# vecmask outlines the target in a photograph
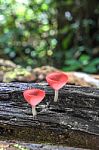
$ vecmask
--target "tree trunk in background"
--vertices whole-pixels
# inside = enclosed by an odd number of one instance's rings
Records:
[[[56,0],[56,4],[57,8],[56,7],[57,11],[57,17],[56,15],[57,21],[57,25],[58,23],[57,28],[58,32],[57,37],[57,44],[55,50],[56,51],[55,54],[55,63],[54,61],[55,66],[60,68],[63,64],[64,62],[65,57],[64,53],[64,49],[63,48],[62,43],[66,35],[66,33],[63,33],[63,34],[59,32],[66,26],[67,21],[65,17],[65,13],[66,9],[67,5],[66,7],[66,2],[63,1],[65,0],[61,0],[60,2],[57,0]]]
[[[56,51],[55,54],[56,54],[55,59],[55,65],[58,67],[63,66],[66,59],[66,50],[70,49],[71,48],[77,47],[82,45],[86,47],[93,48],[93,52],[88,52],[94,54],[94,48],[96,48],[95,50],[95,54],[97,56],[99,55],[99,47],[98,47],[99,43],[98,39],[99,31],[99,19],[98,15],[99,15],[98,9],[96,9],[99,3],[99,1],[97,0],[78,0],[72,1],[70,5],[67,5],[67,3],[65,0],[61,0],[60,2],[57,0],[56,0],[57,12],[57,20],[58,28],[57,26],[58,31],[57,40],[58,41],[55,50]],[[72,17],[73,17],[72,20],[68,21],[70,20],[66,19],[65,14],[66,11],[71,13]],[[75,23],[75,25],[79,24],[78,28],[74,31],[71,27],[72,22],[73,23]],[[69,31],[68,28],[65,32],[61,33],[59,32],[63,29],[67,27],[66,26],[71,28]],[[73,34],[72,33],[71,37],[67,35],[70,35],[71,33],[71,29]],[[70,42],[68,42],[68,41],[70,37]],[[98,48],[98,50],[96,50],[97,48]],[[66,44],[68,45],[65,45]]]
[[[99,45],[97,40],[96,35],[98,36],[99,31],[98,16],[99,14],[95,13],[98,11],[96,9],[98,5],[99,1],[97,0],[83,0],[85,1],[80,1],[80,5],[79,9],[80,8],[78,12],[77,13],[79,14],[80,26],[81,24],[79,31],[80,29],[80,33],[83,39],[84,39],[82,44],[84,44],[86,46],[93,48],[98,45]],[[76,13],[75,20],[77,17],[76,18],[77,14]]]

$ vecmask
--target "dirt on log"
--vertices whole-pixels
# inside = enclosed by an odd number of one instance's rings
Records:
[[[36,84],[28,83],[0,83],[0,139],[7,139],[27,141],[30,142],[30,141],[38,143],[48,143],[55,144],[59,145],[59,144],[77,147],[96,149],[98,150],[99,148],[99,89],[96,88],[67,85],[59,91],[59,96],[58,101],[57,103],[53,102],[54,94],[54,90],[49,87],[46,83],[40,83]],[[37,110],[38,114],[33,120],[33,117],[31,111],[31,106],[27,103],[24,100],[22,92],[26,89],[30,89],[31,88],[35,88],[44,89],[46,93],[46,96],[44,100],[37,106]]]

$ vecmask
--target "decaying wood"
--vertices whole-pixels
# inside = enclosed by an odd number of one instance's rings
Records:
[[[68,79],[68,83],[71,84],[90,87],[95,87],[99,88],[99,75],[93,75],[95,76],[86,73],[80,72],[63,72],[67,74],[69,78]],[[38,67],[33,69],[32,74],[35,74],[36,78],[36,80],[43,81],[41,80],[45,80],[46,76],[50,73],[59,71],[63,71],[61,70],[60,70],[51,66],[46,65],[48,66],[44,66]]]
[[[99,90],[98,88],[94,88],[75,86],[68,85],[63,88],[59,91],[59,98],[57,103],[53,103],[54,91],[45,83],[46,84],[16,83],[0,83],[0,139],[14,139],[27,141],[31,141],[40,143],[43,142],[43,143],[62,144],[72,146],[87,148],[99,149]],[[24,100],[22,93],[25,89],[31,88],[33,87],[43,89],[46,91],[46,96],[43,102],[40,103],[37,108],[38,113],[37,117],[33,119],[31,111],[31,106],[28,105]]]
[[[5,83],[12,82],[31,82],[36,81],[34,82],[38,81],[40,82],[45,81],[46,76],[50,73],[59,71],[63,71],[61,70],[60,70],[51,66],[48,66],[48,65],[35,68],[31,69],[31,71],[29,71],[25,68],[24,68],[21,66],[17,65],[11,61],[9,60],[5,60],[0,58],[0,82],[7,82]],[[81,86],[94,87],[99,88],[99,75],[91,75],[86,73],[80,72],[63,72],[67,74],[69,78],[68,79],[68,83],[74,85]]]

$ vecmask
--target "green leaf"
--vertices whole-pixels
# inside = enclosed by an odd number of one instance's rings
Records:
[[[91,65],[99,65],[99,58],[96,58],[92,60],[90,64]]]
[[[78,64],[80,62],[74,59],[70,59],[72,60],[67,60],[66,59],[65,64],[70,65]]]
[[[85,65],[88,64],[89,60],[90,60],[90,56],[84,54],[80,56],[79,60],[81,63]]]
[[[46,11],[48,10],[48,5],[44,3],[45,4],[42,4],[41,8]]]
[[[71,71],[76,70],[81,68],[81,65],[79,61],[74,59],[69,60],[65,61],[65,64],[69,66],[64,66],[63,69],[65,71]]]
[[[78,65],[66,66],[61,69],[64,71],[74,71],[80,69],[81,65],[77,64]]]
[[[71,31],[67,36],[68,37],[64,38],[63,43],[62,41],[63,48],[67,49],[71,41],[73,34]]]
[[[84,67],[83,71],[89,73],[96,73],[97,71],[96,67],[91,65],[87,65],[89,66]]]
[[[65,0],[67,5],[72,5],[73,4],[73,0]]]

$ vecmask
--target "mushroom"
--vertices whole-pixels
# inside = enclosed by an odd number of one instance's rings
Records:
[[[54,102],[57,102],[58,98],[58,93],[59,89],[63,87],[67,82],[68,81],[68,77],[65,73],[61,72],[53,72],[55,73],[51,73],[46,76],[46,79],[48,83],[55,91]]]
[[[29,90],[25,90],[23,93],[23,95],[25,99],[32,107],[32,111],[33,117],[36,116],[37,112],[36,111],[36,105],[38,104],[44,99],[45,95],[45,91],[44,90],[36,89],[27,89]]]

